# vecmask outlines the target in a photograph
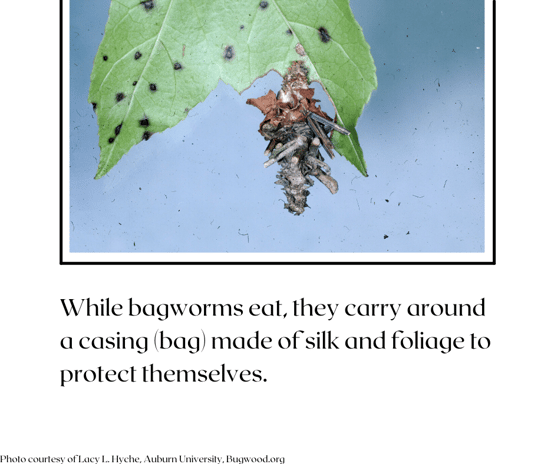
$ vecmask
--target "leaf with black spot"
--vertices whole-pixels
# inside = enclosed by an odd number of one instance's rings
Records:
[[[336,149],[366,175],[365,163],[355,128],[356,123],[376,84],[375,67],[361,29],[354,18],[347,0],[324,2],[320,0],[266,0],[248,1],[210,0],[206,2],[187,0],[119,0],[111,3],[108,21],[93,67],[88,102],[95,102],[99,132],[100,160],[96,177],[103,177],[136,144],[143,140],[145,127],[138,123],[146,115],[158,133],[176,125],[199,103],[204,101],[221,80],[240,92],[251,86],[255,80],[273,69],[285,76],[291,63],[300,58],[295,48],[299,42],[307,53],[301,57],[309,71],[309,78],[322,83],[337,110],[336,122],[350,131],[350,136],[334,133],[331,140]],[[114,137],[114,128],[123,123],[126,127],[110,145],[109,139]],[[125,97],[118,101],[117,93],[122,93]],[[232,17],[228,15],[232,3]]]

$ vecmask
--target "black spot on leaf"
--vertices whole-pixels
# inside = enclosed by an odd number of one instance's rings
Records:
[[[111,138],[110,137],[108,141],[110,144],[114,142],[115,139],[112,137]]]
[[[244,24],[243,26],[242,24],[240,27],[240,30],[244,30],[245,28]]]
[[[132,85],[135,86],[136,86],[137,82],[138,81],[134,81]]]
[[[103,58],[104,61],[107,61],[108,60],[108,56],[106,55],[104,55]]]
[[[115,130],[115,136],[118,136],[120,132],[122,125],[122,123],[116,127]]]
[[[143,133],[142,140],[147,140],[145,141],[149,140],[149,139],[153,134],[153,133],[149,131],[146,131]]]
[[[233,46],[230,45],[225,48],[223,56],[224,56],[225,60],[230,61],[234,59],[235,55],[235,51]]]
[[[97,103],[93,102],[92,103],[93,111],[96,111],[97,105]]]
[[[287,35],[291,35],[291,37],[293,33],[291,29],[288,29],[286,32]]]
[[[142,126],[148,127],[149,125],[149,121],[147,117],[145,115],[145,117],[140,120],[139,119],[139,124]]]
[[[157,87],[155,83],[151,83],[149,87],[152,92],[155,92],[157,89]]]
[[[117,93],[115,98],[117,103],[121,101],[125,98],[125,94],[120,92],[121,93]]]
[[[139,60],[137,59],[141,58],[142,54],[141,55],[140,51],[137,51],[135,54],[134,58],[136,59],[134,60]]]
[[[175,62],[177,63],[174,63],[174,68],[175,70],[179,70],[183,69],[183,67],[179,62]]]
[[[150,10],[154,8],[154,1],[150,0],[146,1],[142,1],[141,3],[145,9],[146,10]]]
[[[267,1],[262,1],[259,6],[261,7],[259,8],[263,10],[267,8],[269,4],[268,3]]]
[[[328,43],[331,39],[331,37],[328,32],[324,27],[320,27],[319,29],[319,33],[321,41],[325,43]]]

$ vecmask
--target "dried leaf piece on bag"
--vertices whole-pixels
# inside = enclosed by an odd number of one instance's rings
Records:
[[[314,90],[308,87],[307,71],[302,61],[295,61],[283,79],[282,89],[276,95],[271,89],[266,96],[247,100],[247,104],[257,107],[266,116],[260,125],[259,133],[270,142],[265,154],[271,156],[265,164],[266,168],[276,162],[281,166],[276,184],[282,185],[288,202],[284,205],[292,214],[301,215],[307,206],[306,199],[309,194],[308,190],[313,184],[312,176],[321,181],[333,194],[338,192],[338,184],[331,176],[331,169],[324,161],[319,149],[322,145],[331,157],[333,148],[328,130],[332,125],[320,124],[323,119],[332,123],[332,119],[315,104],[320,100],[314,99]],[[313,113],[317,118],[310,117]]]

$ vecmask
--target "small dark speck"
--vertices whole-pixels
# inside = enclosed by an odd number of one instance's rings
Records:
[[[293,34],[291,29],[288,29],[286,32],[287,35],[291,35],[292,36]]]
[[[390,201],[387,199],[384,200],[388,203]]]
[[[241,233],[240,228],[238,231],[238,234],[242,236],[246,236],[247,237],[247,241],[249,244],[249,234],[247,233]]]
[[[225,60],[230,61],[235,57],[235,54],[234,47],[230,45],[225,48],[223,56],[224,56]]]
[[[136,86],[137,82],[138,81],[134,81],[132,85],[135,86]]]
[[[240,30],[244,30],[245,28],[244,24],[243,26],[242,24],[240,27]]]
[[[389,236],[385,234],[384,236],[384,240],[385,239],[389,238]]]
[[[108,56],[106,55],[104,55],[103,58],[104,61],[107,61],[108,60]]]
[[[143,1],[140,3],[144,6],[145,10],[150,10],[154,8],[154,1],[150,0],[148,1]]]
[[[93,108],[93,111],[96,111],[97,105],[97,104],[93,102],[92,104]]]
[[[176,70],[180,70],[184,68],[183,67],[179,62],[176,62],[174,65],[174,69]]]
[[[328,32],[326,28],[322,27],[319,28],[319,33],[321,41],[325,43],[328,43],[331,39],[331,37]]]
[[[153,92],[157,90],[157,87],[155,83],[151,83],[149,87],[152,92],[153,90]]]
[[[145,131],[143,134],[142,139],[143,140],[147,141],[153,134],[149,131]]]
[[[116,102],[118,102],[122,101],[125,97],[124,93],[118,92],[120,93],[117,93],[115,98],[116,100]]]
[[[143,55],[139,52],[141,51],[137,51],[135,54],[134,58],[136,59],[134,60],[137,60]]]
[[[262,1],[259,6],[260,6],[261,9],[264,10],[268,7],[269,3],[266,1]]]
[[[406,235],[409,235],[410,234],[409,230]]]
[[[115,129],[115,135],[118,136],[120,132],[122,125],[121,123],[120,125],[118,125]]]
[[[145,126],[148,127],[149,125],[149,121],[147,117],[142,118],[139,122],[139,123],[141,126]]]
[[[110,137],[108,141],[110,144],[114,142],[115,139],[112,137],[111,138]]]

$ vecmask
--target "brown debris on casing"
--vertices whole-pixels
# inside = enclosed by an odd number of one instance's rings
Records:
[[[260,125],[259,133],[270,142],[264,154],[270,158],[263,165],[267,167],[278,162],[281,168],[278,174],[276,184],[283,186],[287,200],[284,207],[297,216],[302,214],[307,206],[306,199],[309,194],[308,190],[314,183],[310,176],[314,177],[324,184],[332,194],[338,193],[337,181],[331,177],[331,170],[324,160],[318,149],[323,145],[331,158],[335,157],[332,152],[333,147],[329,139],[328,131],[334,124],[319,123],[323,120],[332,122],[331,118],[315,104],[319,101],[313,98],[315,90],[308,87],[307,69],[302,61],[295,61],[283,79],[282,89],[276,94],[270,90],[267,95],[254,99],[247,100],[247,104],[257,107],[266,116]],[[310,114],[318,115],[317,119],[309,118]]]
[[[308,117],[307,122],[310,127],[316,136],[321,139],[321,141],[325,150],[332,160],[334,157],[333,151],[334,147],[331,142],[327,137],[317,122],[310,117]]]
[[[260,125],[260,133],[268,140],[275,138],[275,132],[282,128],[285,128],[297,122],[305,122],[308,115],[311,112],[331,121],[331,118],[315,104],[320,101],[313,98],[315,90],[308,87],[307,70],[304,66],[303,61],[296,61],[292,65],[283,79],[282,88],[277,95],[271,90],[264,96],[254,99],[248,99],[246,103],[257,107],[266,116]]]

